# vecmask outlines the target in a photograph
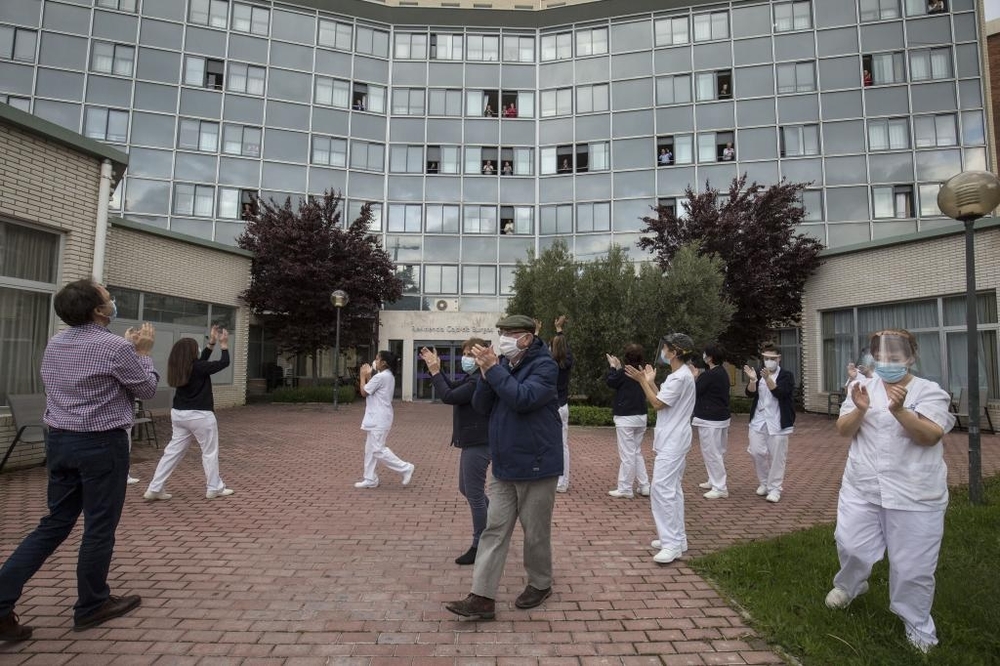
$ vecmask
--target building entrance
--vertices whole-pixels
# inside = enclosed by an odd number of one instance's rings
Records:
[[[414,341],[414,383],[413,400],[428,400],[432,401],[440,399],[433,387],[430,374],[427,369],[426,365],[421,359],[419,355],[420,350],[425,347],[435,350],[441,362],[441,371],[450,379],[459,379],[465,376],[461,369],[462,341]]]

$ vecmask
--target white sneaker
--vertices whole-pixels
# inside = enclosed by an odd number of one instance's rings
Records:
[[[365,479],[354,484],[354,487],[360,489],[366,489],[377,488],[379,484],[378,480],[373,481]]]
[[[173,497],[171,494],[161,491],[154,491],[148,490],[143,495],[144,499],[153,501],[158,500],[169,500]]]
[[[652,549],[657,550],[661,550],[661,540],[653,540],[650,545]],[[683,552],[688,550],[688,546],[686,543],[679,549]]]
[[[825,605],[831,609],[845,609],[853,600],[846,591],[835,586],[827,595],[825,601]],[[861,596],[867,592],[869,588],[867,581],[861,585],[857,596]]]
[[[646,497],[650,496],[651,489],[649,484],[640,485],[638,492],[640,496]]]
[[[707,490],[712,488],[712,486],[711,482],[707,481],[699,484],[699,488],[705,489]]]
[[[568,485],[557,485],[556,490],[556,492],[561,493],[566,493],[568,490]]]
[[[682,551],[679,549],[663,549],[653,556],[653,560],[657,563],[662,564],[669,564],[682,556]]]
[[[128,475],[127,478],[127,485],[132,485],[137,483],[141,480],[139,478]]]
[[[401,484],[406,487],[412,479],[413,474],[415,470],[415,465],[411,463],[407,471],[403,472]]]
[[[225,486],[222,490],[215,490],[207,491],[206,496],[207,499],[213,499],[218,497],[231,496],[236,492],[232,489]]]
[[[762,484],[757,487],[757,488],[755,492],[757,496],[765,496],[769,493],[768,492],[766,485]]]
[[[728,498],[729,494],[727,490],[721,490],[713,489],[703,494],[703,497],[707,499],[711,499]]]
[[[773,490],[768,493],[766,497],[766,501],[773,503],[778,503],[781,498],[781,492],[778,490]]]
[[[614,498],[626,498],[631,499],[635,496],[631,493],[626,493],[621,491],[617,489],[613,489],[615,490],[608,491],[608,495]]]

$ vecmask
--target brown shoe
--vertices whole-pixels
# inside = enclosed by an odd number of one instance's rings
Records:
[[[98,625],[108,620],[122,616],[139,606],[141,602],[141,597],[137,595],[129,595],[121,597],[111,596],[100,606],[95,610],[83,617],[75,620],[73,629],[78,632]]]
[[[551,587],[541,590],[537,589],[530,585],[527,585],[524,591],[519,595],[515,601],[515,606],[520,609],[530,609],[538,606],[551,595],[552,591]]]
[[[493,620],[495,616],[495,600],[470,593],[464,600],[447,603],[445,607],[447,610],[468,620]]]
[[[30,638],[33,630],[32,627],[20,624],[17,616],[12,611],[0,618],[0,641],[7,641],[12,642],[26,640]]]

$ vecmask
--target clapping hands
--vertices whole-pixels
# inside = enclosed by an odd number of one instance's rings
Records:
[[[605,354],[610,367],[611,368],[616,370],[621,369],[622,365],[620,360],[617,357],[610,354]]]
[[[138,355],[149,356],[155,341],[155,329],[149,322],[145,322],[137,329],[129,328],[124,332],[124,337],[134,345]]]

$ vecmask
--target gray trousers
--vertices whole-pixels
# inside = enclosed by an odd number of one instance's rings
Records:
[[[509,482],[491,479],[487,525],[481,536],[473,573],[472,594],[494,599],[502,576],[513,530],[516,522],[520,521],[524,535],[523,564],[528,577],[528,584],[541,591],[552,586],[552,566],[551,527],[557,477],[550,477],[533,481]]]

